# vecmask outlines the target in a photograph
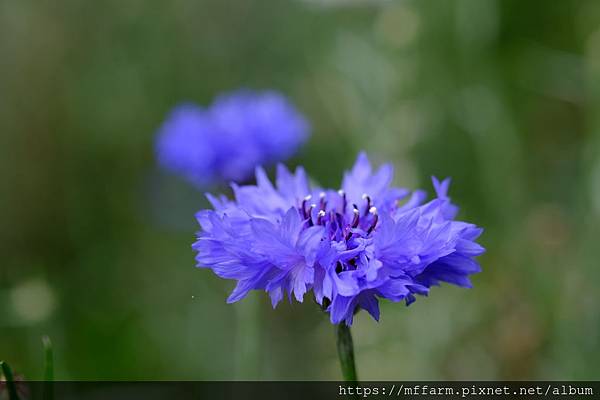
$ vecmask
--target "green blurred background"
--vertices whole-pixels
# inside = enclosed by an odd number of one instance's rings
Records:
[[[29,380],[42,378],[42,336],[48,334],[55,343],[57,379],[339,379],[332,325],[310,300],[272,309],[265,293],[255,293],[239,304],[224,304],[233,283],[193,267],[194,211],[206,206],[203,194],[157,169],[153,154],[154,133],[170,108],[182,99],[207,104],[220,92],[240,87],[281,89],[313,122],[313,137],[292,164],[303,164],[319,183],[336,186],[360,149],[366,149],[377,164],[389,160],[395,164],[397,185],[431,190],[430,175],[453,177],[452,197],[461,207],[461,217],[485,227],[483,272],[475,277],[472,291],[443,285],[408,308],[398,304],[383,303],[381,323],[359,314],[353,328],[360,379],[597,379],[600,373],[600,278],[598,238],[600,233],[600,1],[436,0],[407,1],[311,0],[281,1],[157,1],[1,0],[0,15],[0,355]]]

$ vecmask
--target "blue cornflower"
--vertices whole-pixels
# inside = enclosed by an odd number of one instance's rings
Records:
[[[274,91],[255,92],[248,90],[240,90],[219,95],[210,107],[203,108],[191,103],[184,103],[174,108],[158,131],[156,143],[156,151],[159,164],[164,168],[183,177],[196,186],[202,187],[223,181],[243,181],[251,175],[257,165],[268,165],[285,160],[292,156],[309,135],[310,128],[307,121],[282,94]]]
[[[448,198],[449,178],[441,182],[432,178],[437,197],[427,202],[423,191],[412,192],[391,186],[393,170],[388,164],[373,172],[366,155],[361,153],[351,171],[346,173],[340,190],[323,189],[310,186],[304,170],[300,167],[293,174],[280,164],[277,170],[276,187],[270,182],[263,169],[256,170],[257,185],[233,186],[235,200],[207,195],[215,210],[201,210],[197,215],[201,230],[193,247],[199,267],[211,268],[219,277],[237,280],[237,285],[227,302],[239,301],[251,290],[264,290],[269,293],[274,307],[285,296],[302,302],[305,294],[312,290],[315,299],[330,315],[330,322],[351,324],[356,311],[363,309],[379,320],[378,298],[411,304],[417,294],[426,295],[431,287],[445,281],[463,287],[472,287],[468,276],[481,270],[474,258],[485,251],[475,240],[483,230],[472,224],[454,220],[458,209]]]

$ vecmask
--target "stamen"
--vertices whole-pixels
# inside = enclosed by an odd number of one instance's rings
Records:
[[[375,228],[377,224],[378,220],[378,215],[376,207],[372,207],[369,209],[369,213],[373,215],[374,217],[372,222],[368,230],[367,229],[367,234],[370,234]]]
[[[306,206],[307,202],[311,200],[312,196],[310,195],[306,195],[308,196],[305,196],[302,202],[301,207],[303,219],[307,219],[308,217],[306,210]]]
[[[324,210],[320,210],[318,213],[316,225],[321,225],[321,223],[323,219],[324,216],[325,218],[326,212]]]
[[[340,229],[342,228],[344,224],[343,223],[343,218],[342,214],[338,213],[335,213],[335,218],[337,223],[338,229]]]
[[[312,203],[314,204],[311,204],[309,209],[308,212],[308,216],[309,226],[313,226],[314,224],[312,220],[312,212],[313,210],[316,206],[316,204]]]
[[[345,240],[347,240],[351,237],[352,233],[351,230],[357,227],[359,223],[359,216],[360,212],[355,204],[353,204],[353,215],[354,213],[353,219],[349,227],[348,225],[344,230],[345,232],[344,236]]]
[[[370,196],[365,193],[365,194],[362,195],[362,199],[365,200],[366,200],[367,204],[366,206],[364,215],[366,216],[369,212],[371,208],[371,200]]]
[[[342,198],[342,213],[345,213],[347,205],[347,201],[346,194],[341,188],[339,191],[338,189],[338,193]]]
[[[326,194],[325,192],[321,192],[319,195],[320,199],[319,206],[320,206],[320,210],[325,210],[327,202],[326,201]]]
[[[358,226],[359,222],[359,215],[360,213],[357,206],[354,203],[353,208],[354,206],[353,210],[354,216],[351,224],[352,228],[356,228]]]

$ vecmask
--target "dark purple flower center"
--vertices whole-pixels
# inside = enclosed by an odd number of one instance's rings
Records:
[[[335,244],[344,255],[337,263],[336,269],[338,273],[343,271],[356,269],[359,255],[359,247],[364,246],[365,239],[369,238],[376,227],[379,219],[377,209],[369,195],[363,194],[360,204],[349,204],[346,194],[341,190],[337,192],[320,193],[318,201],[313,201],[313,196],[309,195],[303,199],[298,208],[299,213],[304,220],[306,228],[317,225],[324,226],[327,238]]]

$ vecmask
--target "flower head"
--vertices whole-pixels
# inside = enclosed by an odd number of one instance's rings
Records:
[[[405,301],[407,305],[415,301],[415,295],[426,295],[432,286],[447,282],[463,287],[472,287],[468,276],[481,270],[474,258],[485,251],[475,240],[483,231],[477,226],[454,219],[458,209],[447,196],[450,181],[433,179],[437,197],[425,203],[425,192],[391,187],[393,168],[387,164],[374,172],[365,154],[361,153],[351,171],[345,174],[340,191],[310,186],[303,169],[299,168],[292,174],[284,166],[278,165],[275,187],[260,167],[256,171],[257,184],[248,186],[233,185],[235,200],[207,195],[215,210],[201,210],[197,215],[201,228],[193,248],[197,253],[198,266],[212,269],[218,276],[239,282],[227,302],[240,301],[251,289],[268,291],[274,306],[285,297],[302,302],[306,293],[312,291],[315,299],[330,315],[330,322],[351,324],[356,310],[363,309],[379,320],[378,299],[383,298],[396,302]]]
[[[203,187],[219,181],[240,181],[249,177],[257,165],[266,165],[285,160],[292,156],[309,135],[309,126],[306,120],[283,95],[273,91],[255,92],[246,89],[220,95],[209,108],[202,108],[190,103],[181,104],[173,109],[159,130],[156,142],[156,151],[159,164],[166,169],[182,176],[196,186]]]

